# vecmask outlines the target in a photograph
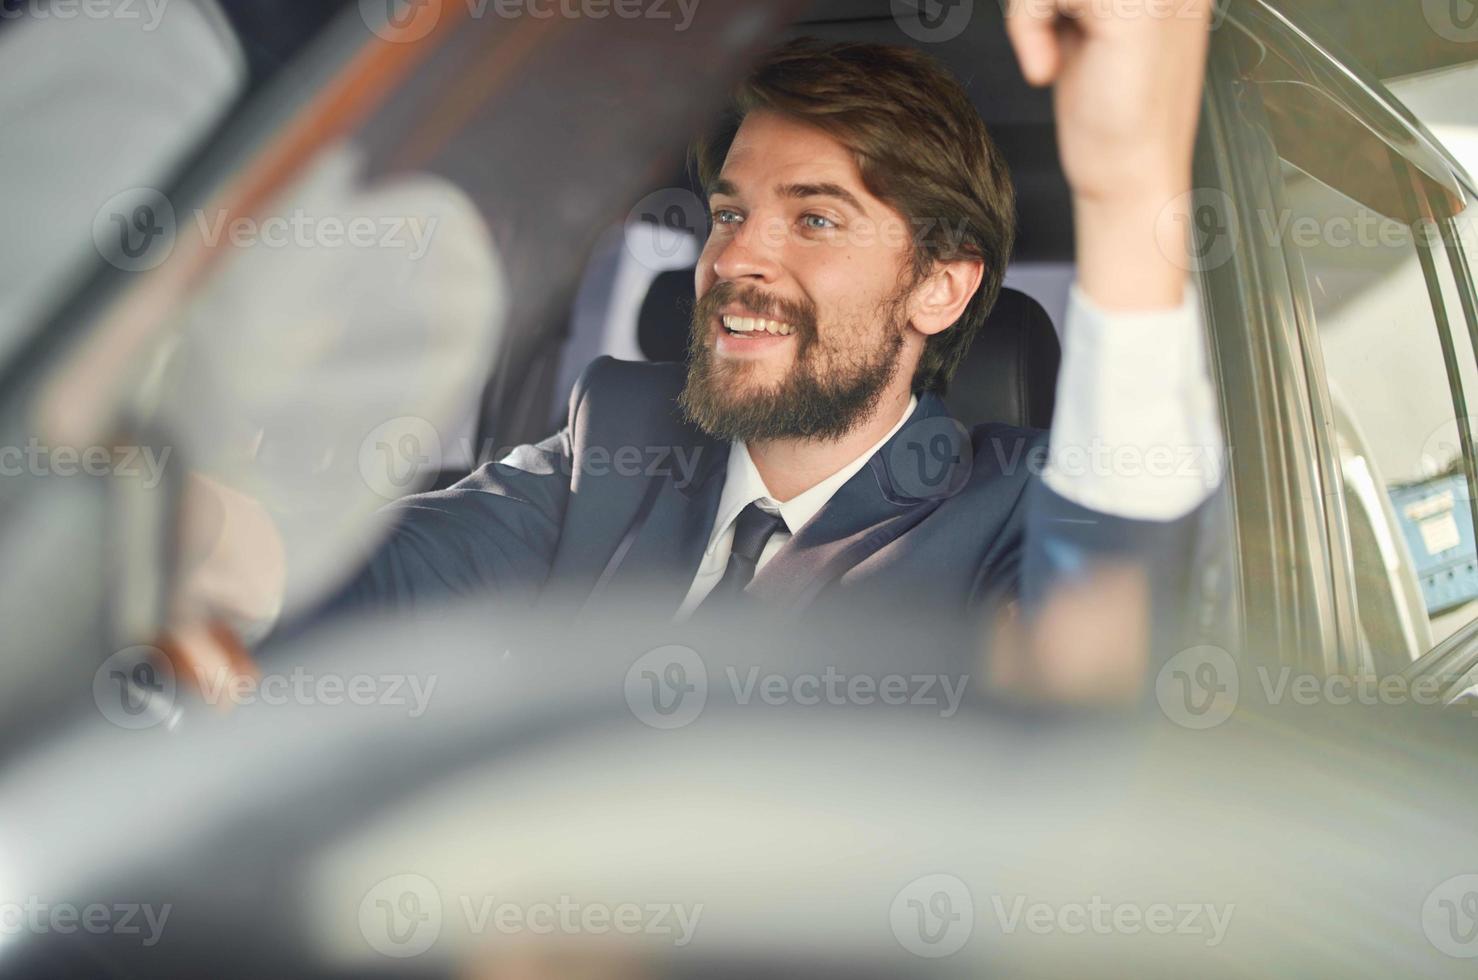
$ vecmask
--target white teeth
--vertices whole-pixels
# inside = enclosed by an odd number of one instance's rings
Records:
[[[765,332],[774,335],[787,336],[794,333],[795,329],[793,325],[767,319],[729,315],[724,315],[722,319],[723,325],[728,329],[737,333]]]

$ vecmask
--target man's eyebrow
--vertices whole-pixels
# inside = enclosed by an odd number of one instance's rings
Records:
[[[707,187],[707,197],[711,197],[719,195],[734,197],[738,196],[738,190],[735,184],[731,181],[725,178],[717,178]]]
[[[859,213],[865,214],[865,210],[859,200],[850,192],[840,185],[828,182],[781,185],[777,190],[783,196],[794,198],[803,198],[824,196],[837,198]]]
[[[786,184],[778,186],[776,191],[782,196],[791,198],[834,197],[848,205],[859,213],[865,213],[863,206],[856,196],[840,185],[832,182]],[[707,193],[709,197],[719,196],[738,197],[739,193],[737,186],[731,180],[719,177],[708,186]]]

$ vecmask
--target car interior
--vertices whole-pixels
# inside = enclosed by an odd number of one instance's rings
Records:
[[[280,618],[304,616],[358,569],[387,528],[386,503],[419,489],[443,488],[560,426],[574,379],[600,355],[661,362],[684,359],[705,210],[686,152],[747,66],[778,41],[799,37],[921,46],[960,78],[1012,170],[1019,232],[1001,296],[945,396],[960,422],[1050,426],[1074,256],[1071,198],[1058,155],[1051,94],[1023,82],[996,2],[978,2],[962,30],[927,33],[955,4],[885,0],[715,0],[683,31],[652,21],[476,17],[450,2],[426,45],[378,38],[375,1],[183,0],[133,60],[118,54],[118,22],[87,23],[87,44],[65,48],[58,21],[0,21],[1,103],[0,120],[74,165],[16,152],[17,224],[45,229],[1,244],[0,441],[127,448],[107,480],[58,480],[39,470],[0,480],[0,547],[27,560],[0,563],[0,605],[13,655],[0,703],[0,793],[16,822],[0,857],[0,886],[36,881],[62,895],[176,902],[171,943],[152,951],[126,935],[22,937],[33,966],[101,976],[640,976],[644,949],[597,962],[485,961],[484,936],[448,934],[423,960],[375,949],[366,922],[429,919],[421,896],[379,887],[416,870],[476,893],[523,898],[635,882],[668,895],[714,895],[710,947],[655,960],[660,976],[1292,975],[1463,976],[1468,961],[1438,957],[1409,921],[1435,880],[1472,858],[1471,726],[1406,715],[1384,730],[1360,715],[1252,717],[1207,732],[1177,720],[1142,737],[1118,716],[970,699],[958,726],[925,712],[771,711],[754,727],[717,684],[705,723],[673,732],[632,718],[633,659],[672,626],[620,619],[547,627],[477,601],[260,638],[267,669],[310,666],[330,676],[429,674],[440,682],[434,710],[416,717],[387,704],[212,712],[173,689],[124,718],[102,708],[106,695],[167,688],[140,667],[192,559],[182,501],[196,471],[256,498],[294,550]],[[1197,277],[1222,411],[1241,451],[1263,427],[1279,463],[1309,479],[1274,488],[1319,517],[1348,595],[1271,594],[1325,558],[1264,544],[1286,525],[1248,517],[1274,506],[1247,458],[1204,509],[1191,577],[1162,598],[1183,647],[1238,651],[1236,629],[1275,601],[1339,607],[1359,641],[1346,664],[1399,673],[1469,627],[1478,604],[1471,433],[1441,430],[1478,388],[1473,339],[1431,302],[1462,277],[1410,247],[1351,253],[1324,244],[1273,251],[1288,280],[1252,283],[1245,256]],[[1358,78],[1325,79],[1349,100],[1331,108],[1297,51],[1248,36],[1221,43],[1218,99],[1267,127],[1262,187],[1322,222],[1368,209],[1403,223],[1464,191],[1397,160],[1424,152],[1346,110]],[[1010,894],[1223,894],[1244,907],[1227,948],[1015,934],[990,937],[955,959],[899,950],[878,910],[908,917],[939,901],[898,892],[895,873],[913,862],[973,877],[977,911]],[[775,674],[845,662],[883,674],[902,650],[910,670],[979,669],[979,638],[958,622],[920,633],[878,608],[751,652],[753,621],[714,626],[712,671],[735,647]],[[407,234],[407,214],[435,220],[424,254],[303,247],[216,248],[237,217],[341,213]],[[1278,339],[1310,380],[1290,398],[1266,398],[1227,353],[1248,339],[1212,293],[1228,280],[1290,305]],[[1345,26],[1356,0],[1301,0]],[[1261,596],[1242,596],[1244,557],[1256,576],[1275,565]],[[1415,69],[1389,51],[1377,58],[1387,75]],[[1222,155],[1198,165],[1223,177],[1235,167]],[[59,84],[85,66],[90,87]]]
[[[632,53],[612,63],[655,109],[641,121],[609,110],[623,95],[593,88],[574,67],[592,62],[597,41],[530,36],[545,51],[505,93],[491,74],[456,118],[429,128],[413,119],[417,101],[440,82],[414,74],[409,60],[376,67],[412,81],[403,92],[380,89],[381,109],[354,132],[325,131],[352,151],[324,171],[349,184],[417,174],[441,181],[447,220],[468,224],[463,258],[479,253],[477,221],[488,223],[505,279],[487,296],[462,295],[459,310],[503,302],[496,330],[448,317],[468,345],[460,352],[442,335],[442,389],[406,417],[434,417],[435,452],[411,454],[394,487],[443,488],[515,446],[544,438],[558,426],[573,381],[595,356],[670,361],[683,358],[695,258],[708,220],[685,153],[694,136],[709,126],[726,86],[761,49],[797,36],[921,46],[960,78],[1011,168],[1017,194],[1018,237],[1004,292],[946,397],[951,410],[967,426],[989,420],[1033,427],[1049,426],[1074,247],[1069,198],[1055,143],[1051,96],[1022,81],[996,4],[982,4],[962,30],[922,40],[887,0],[778,3],[746,26],[741,48],[696,24],[692,44],[631,40],[659,69]],[[308,7],[210,0],[151,61],[210,78],[198,103],[172,116],[170,137],[108,155],[77,143],[78,170],[32,201],[38,212],[82,208],[87,184],[178,183],[181,197],[225,186],[252,146],[265,147],[361,42],[363,27],[344,4]],[[1411,416],[1411,399],[1358,419],[1348,403],[1324,408],[1341,426],[1352,577],[1364,608],[1354,616],[1366,647],[1387,665],[1408,663],[1467,623],[1474,590],[1471,521],[1462,509],[1453,520],[1459,543],[1418,562],[1426,543],[1451,541],[1453,530],[1423,539],[1435,526],[1415,486],[1431,479],[1439,503],[1458,453],[1418,464],[1389,450],[1407,433],[1387,420]],[[1415,213],[1390,175],[1379,135],[1311,91],[1294,54],[1244,37],[1236,42],[1277,142],[1288,201],[1321,221],[1360,206],[1403,221]],[[33,425],[39,383],[130,285],[120,270],[100,269],[87,245],[59,239],[16,254],[4,334],[17,423]],[[198,429],[195,454],[217,466],[205,417],[190,407],[190,395],[222,384],[210,374],[226,356],[244,356],[195,311],[139,347],[142,360],[125,368],[137,395],[123,411],[126,426]],[[298,350],[302,373],[280,375],[292,398],[259,406],[257,431],[236,433],[287,468],[322,455],[326,438],[293,440],[322,421],[325,392],[312,392],[310,351]],[[1224,498],[1207,514],[1205,582],[1188,583],[1208,632],[1229,636],[1236,576],[1227,562],[1236,532]],[[1329,252],[1303,256],[1311,278],[1309,315],[1333,323],[1395,265],[1355,268]],[[256,286],[302,270],[259,262],[210,289],[221,316],[282,323],[294,294]],[[1363,387],[1357,330],[1320,327],[1333,399]],[[106,616],[141,622],[169,574],[147,553],[128,560],[145,565]],[[710,78],[701,110],[671,95],[668,79],[725,43],[726,73]],[[73,393],[39,413],[109,422],[95,374],[71,371]],[[346,323],[391,309],[368,284],[386,285],[392,276],[363,267],[348,274],[367,284],[354,309],[331,312]],[[516,154],[488,156],[477,134],[523,124],[530,139]],[[304,189],[277,170],[246,190],[254,206]],[[220,275],[219,257],[209,257],[163,302],[180,302],[186,288]],[[1451,196],[1425,163],[1412,169],[1420,196]],[[1417,415],[1432,420],[1458,405],[1442,397],[1426,399]],[[1371,165],[1350,170],[1333,145],[1354,148]],[[44,42],[22,63],[44,81]],[[383,493],[345,517],[345,530],[386,499]],[[1387,72],[1412,68],[1388,51],[1374,57]],[[285,347],[256,355],[263,371],[280,364]],[[237,378],[226,388],[247,401],[261,394]],[[362,344],[389,321],[334,342]],[[1304,138],[1317,125],[1337,128],[1338,139]],[[1446,374],[1472,358],[1443,351]],[[30,334],[23,324],[65,296]],[[538,125],[563,106],[565,127]],[[1421,271],[1409,260],[1400,277],[1417,284]],[[69,126],[66,138],[84,141],[91,128]],[[596,151],[611,164],[599,175],[590,159]],[[306,537],[322,531],[321,522],[304,518]],[[6,20],[1,44],[23,28]],[[1427,381],[1441,379],[1427,351]],[[1440,396],[1434,383],[1405,386]],[[570,155],[572,137],[592,149]],[[464,59],[476,42],[451,46]]]

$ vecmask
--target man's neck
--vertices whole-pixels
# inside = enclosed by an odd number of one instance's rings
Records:
[[[902,418],[910,403],[911,391],[905,388],[899,392],[890,392],[864,421],[839,439],[829,441],[786,439],[747,443],[746,448],[765,485],[778,502],[786,502],[810,489],[841,470],[881,440]]]

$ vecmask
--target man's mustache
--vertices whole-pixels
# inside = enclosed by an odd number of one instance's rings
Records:
[[[758,316],[787,323],[795,327],[798,339],[803,341],[815,335],[815,308],[808,303],[796,302],[772,296],[753,286],[737,284],[731,281],[720,281],[710,288],[695,304],[693,322],[694,340],[705,337],[708,325],[723,307],[736,303],[743,306]]]

